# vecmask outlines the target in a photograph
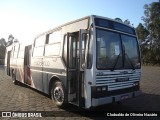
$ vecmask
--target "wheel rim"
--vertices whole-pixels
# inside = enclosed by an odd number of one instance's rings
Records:
[[[53,94],[54,94],[53,98],[54,96],[54,100],[56,100],[58,102],[63,102],[64,98],[64,94],[62,88],[58,87],[57,86],[54,90]]]

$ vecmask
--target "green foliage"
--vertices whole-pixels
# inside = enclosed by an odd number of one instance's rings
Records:
[[[138,40],[140,40],[140,42],[145,42],[146,37],[149,35],[149,31],[141,24],[143,23],[139,23],[139,24],[136,29],[137,37],[138,35]]]
[[[141,52],[142,56],[141,54],[142,63],[146,62],[146,58],[147,60],[146,55],[148,51],[148,47],[147,44],[148,46],[146,39],[149,34],[149,31],[141,24],[143,23],[139,23],[139,24],[136,29],[136,31],[140,45],[141,45]]]
[[[149,63],[153,65],[160,65],[160,2],[154,2],[148,5],[144,5],[144,15],[146,15],[142,17],[142,19],[144,22],[144,26],[140,23],[136,29],[136,30],[138,37],[139,40],[141,44],[142,61],[144,64],[148,64]]]
[[[4,63],[5,54],[6,46],[6,42],[4,38],[1,38],[0,41],[0,65],[3,65]]]
[[[12,34],[10,34],[8,38],[8,41],[6,46],[9,46],[13,44],[14,40],[14,38]]]
[[[4,63],[5,53],[6,47],[4,46],[0,46],[0,65],[3,65]]]
[[[7,43],[6,42],[4,38],[1,38],[0,41],[0,46],[6,46]]]
[[[124,22],[125,24],[130,25],[130,22],[127,18]]]
[[[4,59],[5,57],[5,50],[6,50],[5,46],[0,46],[0,59]]]
[[[3,38],[0,39],[0,65],[4,64],[5,53],[6,47],[7,47],[13,44],[14,43],[20,42],[18,40],[14,38],[12,34],[11,33],[8,37],[8,41],[6,42],[7,41]]]

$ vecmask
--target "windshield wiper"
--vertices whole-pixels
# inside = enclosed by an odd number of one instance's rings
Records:
[[[135,70],[135,68],[132,62],[126,53],[125,52],[125,56],[127,56],[127,61],[128,59],[129,63],[133,70]]]
[[[114,71],[116,66],[119,59],[120,53],[117,57],[114,65],[111,69],[111,71]]]
[[[124,62],[126,57],[125,56],[127,56],[127,61],[128,59],[129,63],[133,70],[135,70],[135,68],[128,55],[126,54],[124,44],[123,46],[124,50],[123,48],[123,53],[124,55],[123,54],[124,58]]]

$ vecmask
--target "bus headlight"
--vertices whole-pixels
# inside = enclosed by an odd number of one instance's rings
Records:
[[[101,91],[101,87],[97,87],[96,89],[98,93],[99,92]]]
[[[139,84],[139,82],[135,82],[134,84],[133,82],[133,86],[138,86]]]
[[[139,84],[139,82],[135,82],[135,85],[138,86]]]
[[[107,85],[105,86],[91,86],[91,97],[94,98],[98,98],[107,96],[108,90],[108,86]]]
[[[102,91],[106,91],[108,89],[106,87],[102,87]]]
[[[97,92],[106,91],[107,91],[107,86],[97,86],[96,89]]]

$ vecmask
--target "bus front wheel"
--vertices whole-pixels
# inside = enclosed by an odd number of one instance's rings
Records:
[[[51,92],[51,97],[53,101],[57,106],[63,108],[61,107],[65,107],[66,103],[66,94],[63,86],[61,82],[58,81],[56,82],[52,85]]]

